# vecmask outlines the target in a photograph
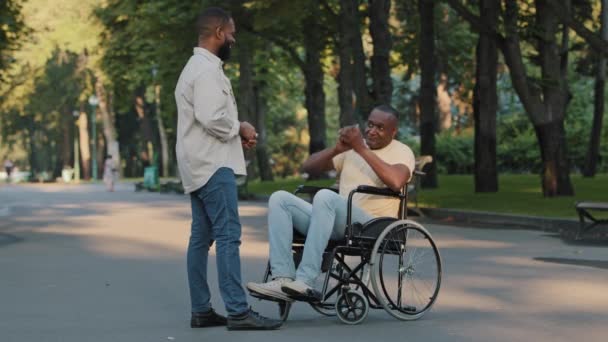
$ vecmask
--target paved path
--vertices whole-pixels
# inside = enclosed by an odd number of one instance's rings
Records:
[[[432,312],[419,321],[401,323],[380,310],[373,311],[361,326],[345,326],[335,318],[322,317],[304,304],[294,305],[289,320],[279,332],[229,332],[222,328],[192,330],[188,327],[189,309],[184,257],[189,228],[189,200],[184,196],[132,192],[132,186],[124,184],[114,193],[105,192],[101,185],[62,186],[58,185],[28,186],[0,186],[0,342],[55,341],[295,341],[527,341],[606,341],[608,334],[608,247],[602,246],[567,245],[557,237],[536,231],[462,228],[428,225],[441,250],[444,263],[444,280],[440,297]],[[243,224],[242,264],[244,281],[259,280],[264,270],[267,252],[264,203],[242,202],[240,208]],[[214,307],[223,312],[215,278],[215,261],[210,260]],[[276,305],[251,299],[253,307],[267,314],[276,314]]]

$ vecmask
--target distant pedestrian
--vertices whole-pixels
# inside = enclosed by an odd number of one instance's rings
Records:
[[[7,181],[9,181],[11,176],[12,170],[13,172],[14,165],[11,159],[7,158],[4,162],[4,166],[7,176]]]
[[[111,155],[106,155],[106,157],[104,165],[104,172],[103,179],[105,184],[108,191],[113,192],[114,190],[114,184],[116,177],[117,169],[113,159]]]

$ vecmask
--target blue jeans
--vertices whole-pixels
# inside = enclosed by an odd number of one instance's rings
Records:
[[[228,314],[237,315],[247,311],[248,307],[245,293],[241,285],[241,271],[239,251],[241,232],[238,209],[237,187],[233,170],[229,168],[219,168],[204,186],[190,194],[192,211],[192,223],[187,255],[187,266],[192,312],[199,313],[211,310],[210,295],[207,280],[207,266],[209,249],[214,240],[216,245],[216,257],[219,287]]]
[[[278,191],[272,194],[269,200],[268,222],[269,232],[270,256],[271,273],[273,278],[284,277],[300,280],[312,287],[321,270],[322,255],[330,239],[335,240],[343,239],[345,234],[347,213],[347,199],[332,191],[324,189],[320,191],[315,195],[311,204],[286,191]],[[296,271],[292,254],[293,228],[306,237],[302,259]],[[353,204],[352,221],[364,223],[374,218]]]

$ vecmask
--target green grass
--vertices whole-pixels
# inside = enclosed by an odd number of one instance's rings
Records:
[[[473,175],[443,175],[439,177],[439,189],[423,189],[419,195],[419,206],[458,209],[538,216],[572,218],[577,217],[573,204],[577,201],[608,201],[608,174],[601,174],[589,180],[578,175],[571,175],[575,191],[575,196],[571,197],[543,198],[539,175],[500,175],[499,180],[499,192],[490,194],[474,194]],[[266,182],[254,181],[249,183],[249,193],[268,195],[277,190],[293,191],[299,185],[304,183],[300,178],[290,178],[288,179],[278,179],[272,182]],[[305,183],[309,185],[318,185],[327,186],[333,184],[335,180],[319,180]]]

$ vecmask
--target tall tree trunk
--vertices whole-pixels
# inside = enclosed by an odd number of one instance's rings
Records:
[[[169,150],[167,137],[166,130],[164,126],[163,120],[161,112],[161,96],[160,98],[161,86],[157,83],[154,88],[155,94],[155,105],[156,111],[157,123],[159,134],[161,149],[161,157],[162,161],[161,163],[162,167],[161,169],[162,173],[161,175],[165,177],[169,177]]]
[[[263,82],[265,70],[262,68],[262,74],[259,81],[255,82],[254,87],[254,92],[256,115],[256,119],[255,123],[258,130],[258,140],[256,148],[256,157],[261,180],[266,181],[273,181],[273,177],[267,145],[267,134],[265,118],[268,107],[265,95],[266,83],[264,80]]]
[[[374,103],[367,85],[367,81],[366,58],[363,47],[362,36],[360,32],[359,1],[357,0],[341,0],[341,6],[344,10],[346,15],[352,20],[352,29],[356,30],[350,42],[353,54],[354,79],[356,98],[356,102],[355,113],[359,115],[354,120],[366,120],[374,105]]]
[[[535,122],[534,125],[541,148],[543,160],[543,192],[544,196],[570,195],[574,194],[569,175],[570,170],[563,122],[568,102],[568,91],[565,77],[567,64],[561,62],[567,55],[567,46],[563,47],[561,55],[555,38],[558,30],[559,23],[557,18],[547,7],[547,0],[536,0],[536,16],[540,31],[538,42],[539,57],[541,66],[541,74],[543,81],[542,87],[544,107],[544,120]],[[564,41],[567,45],[567,34]]]
[[[39,170],[37,158],[38,156],[36,144],[36,124],[34,120],[34,114],[28,114],[28,143],[30,171],[31,172],[30,176],[30,180],[36,179],[36,174]]]
[[[452,125],[452,113],[451,109],[452,105],[452,100],[450,95],[448,91],[448,75],[442,72],[437,87],[437,105],[439,117],[438,124],[438,130],[441,131],[449,130]]]
[[[91,159],[90,146],[88,122],[88,116],[83,102],[80,109],[80,115],[78,120],[79,136],[80,158],[82,165],[82,175],[84,179],[89,180],[91,176]]]
[[[356,36],[360,34],[358,23],[352,15],[352,10],[348,7],[352,5],[352,0],[340,0],[340,10],[338,18],[338,31],[337,48],[339,57],[340,69],[338,75],[338,97],[340,109],[340,126],[342,127],[356,123],[355,114],[355,109],[353,105],[354,81],[354,67],[352,59],[353,55],[352,43]]]
[[[144,140],[144,150],[141,157],[144,164],[152,165],[154,161],[154,135],[152,126],[151,122],[149,115],[146,113],[145,98],[144,96],[145,92],[143,85],[136,90],[135,97],[135,109],[138,119]]]
[[[369,0],[370,8],[370,31],[373,41],[373,49],[374,53],[371,59],[373,85],[375,102],[378,104],[391,104],[393,86],[391,76],[391,70],[389,62],[390,52],[392,48],[392,39],[390,34],[388,21],[390,12],[391,0]]]
[[[585,161],[583,172],[584,177],[594,177],[597,170],[597,164],[599,157],[599,150],[601,133],[603,122],[605,85],[606,71],[606,55],[598,51],[598,59],[596,69],[596,74],[594,94],[594,112],[589,145]],[[600,32],[601,39],[608,43],[608,0],[602,0],[602,4],[600,18],[601,27]]]
[[[103,134],[105,138],[107,149],[107,154],[111,155],[114,163],[119,171],[121,166],[120,157],[119,144],[117,138],[114,122],[114,118],[113,114],[111,96],[106,90],[101,78],[98,74],[95,85],[96,95],[99,100],[99,113],[101,114],[103,125]]]
[[[434,5],[433,0],[419,0],[419,9],[421,26],[420,31],[419,60],[421,71],[420,102],[421,122],[420,128],[421,142],[421,154],[435,156],[435,137],[437,121],[435,106],[435,85],[434,28]],[[422,181],[422,186],[430,188],[434,188],[438,187],[437,176],[436,159],[429,167],[427,174]]]
[[[72,132],[73,120],[72,114],[68,109],[63,109],[61,117],[61,122],[63,134],[61,134],[62,139],[61,146],[61,169],[69,168],[72,166],[70,162],[71,161],[72,147],[73,143],[71,140],[71,136],[70,132]]]
[[[238,109],[239,120],[248,122],[254,125],[259,134],[260,127],[256,124],[256,105],[253,82],[254,76],[253,65],[252,61],[253,57],[253,36],[245,32],[238,45],[239,79]],[[247,168],[248,178],[252,179],[257,177],[258,173],[256,169],[256,153],[253,151],[245,150],[245,158],[248,162]]]
[[[304,75],[306,83],[305,94],[305,105],[308,112],[308,125],[310,137],[309,153],[311,154],[322,150],[326,147],[325,97],[323,86],[323,80],[324,76],[321,61],[321,54],[323,47],[323,41],[318,37],[321,37],[321,29],[318,20],[318,6],[317,1],[314,1],[311,14],[305,20],[304,27],[306,31],[304,34],[304,46],[306,53],[304,67]]]
[[[479,33],[476,57],[476,78],[473,103],[474,109],[475,135],[475,192],[498,192],[498,179],[496,159],[496,122],[497,100],[497,74],[498,52],[497,43],[491,32],[485,31]],[[498,20],[500,5],[500,0],[480,0],[480,16],[487,26],[494,29]]]
[[[541,175],[543,192],[544,196],[573,195],[573,190],[569,175],[569,165],[567,157],[566,142],[563,132],[563,125],[565,110],[568,100],[568,93],[566,86],[563,58],[567,58],[567,49],[562,48],[561,57],[556,42],[556,35],[558,27],[557,19],[552,12],[548,10],[546,0],[536,0],[536,13],[539,57],[543,81],[541,91],[529,83],[521,51],[517,21],[518,11],[518,5],[517,0],[505,0],[505,40],[500,42],[500,47],[504,56],[509,69],[513,86],[528,115],[533,123],[541,151],[543,167]]]

